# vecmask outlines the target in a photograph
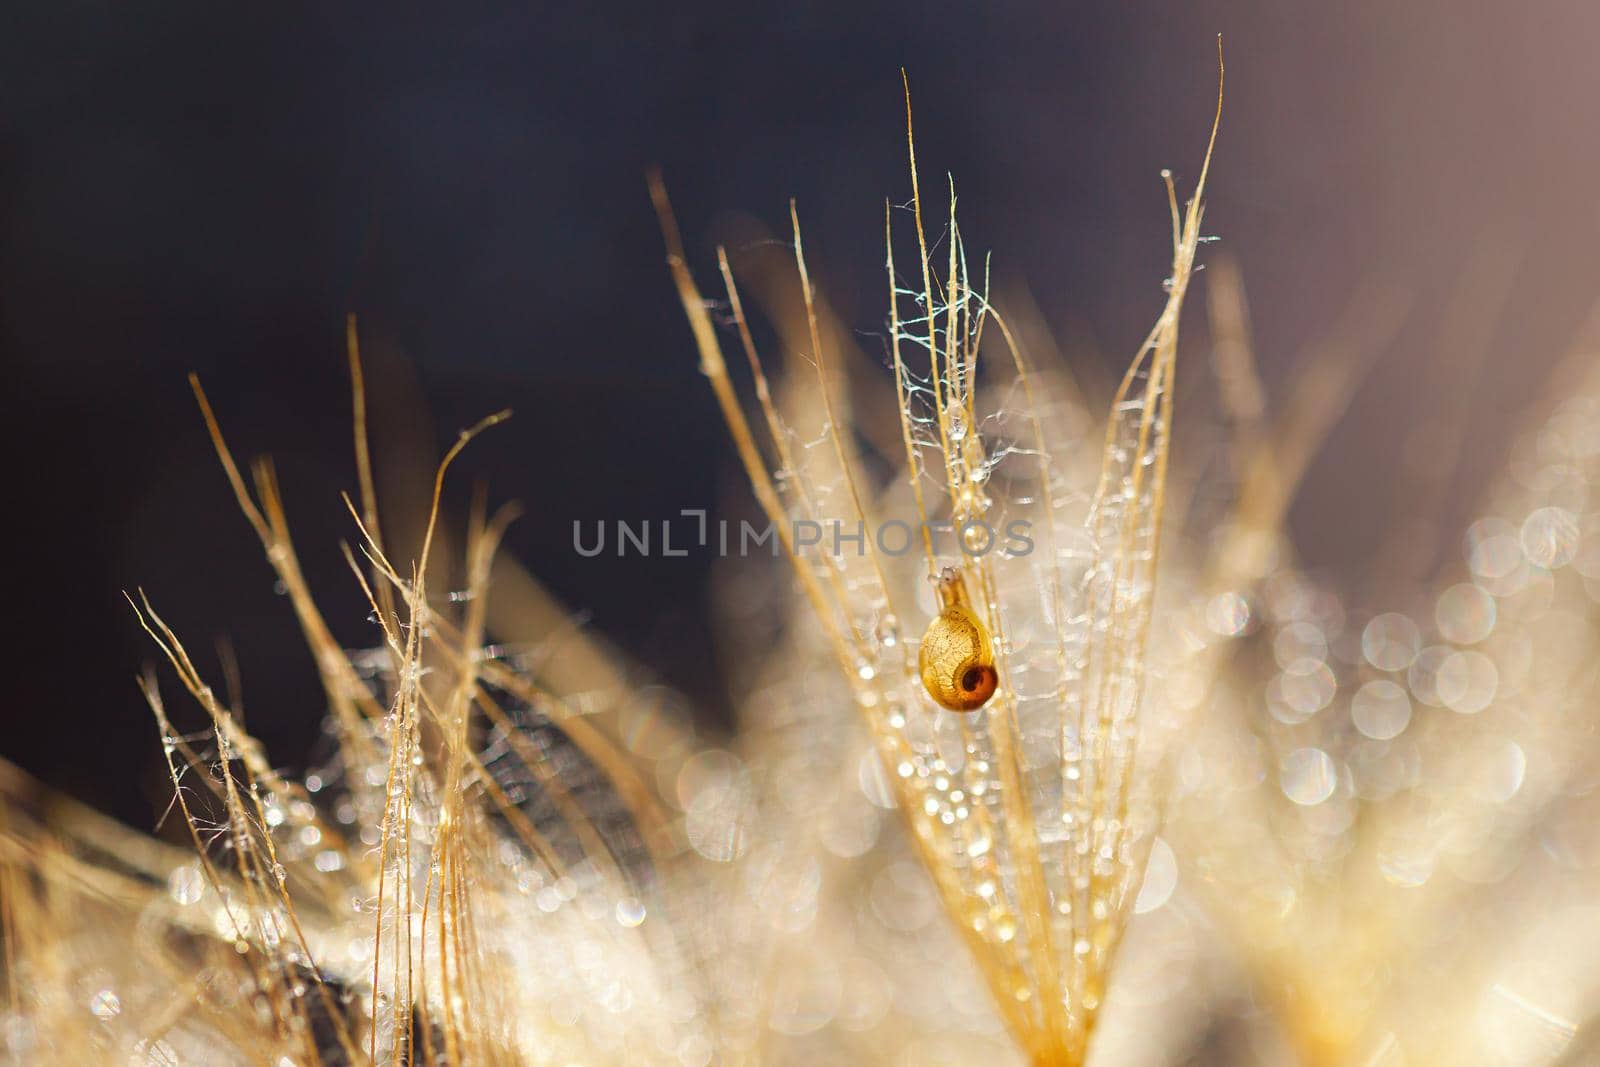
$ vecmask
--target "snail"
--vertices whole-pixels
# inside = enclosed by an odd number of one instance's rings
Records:
[[[965,583],[960,571],[953,567],[944,569],[936,581],[941,610],[931,621],[922,639],[919,654],[919,672],[927,692],[941,707],[958,712],[971,712],[981,707],[993,696],[998,684],[992,641],[985,628],[969,605]]]

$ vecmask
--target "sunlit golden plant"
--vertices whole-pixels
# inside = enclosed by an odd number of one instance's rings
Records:
[[[825,422],[815,440],[787,426],[774,403],[725,252],[719,252],[728,308],[751,369],[770,453],[766,456],[737,396],[705,298],[692,278],[662,184],[653,184],[671,266],[700,355],[761,507],[778,533],[874,739],[895,799],[946,911],[968,945],[1010,1032],[1035,1063],[1083,1063],[1151,841],[1153,814],[1139,779],[1139,717],[1169,456],[1179,316],[1195,264],[1209,151],[1192,198],[1181,215],[1171,186],[1173,261],[1165,306],[1112,399],[1097,487],[1086,502],[1066,489],[1045,409],[1048,398],[987,290],[987,276],[974,279],[951,198],[944,228],[945,262],[934,262],[923,216],[907,97],[916,257],[909,284],[895,269],[892,211],[886,202],[889,335],[906,479],[923,552],[903,561],[873,534],[886,518],[865,508],[876,487],[864,486],[850,425],[835,412],[832,354],[823,347],[796,207],[790,204],[796,273]],[[792,532],[799,523],[840,523],[867,532],[858,552],[806,552]],[[1038,521],[1039,552],[994,549],[994,532],[1021,518]],[[980,400],[979,352],[992,350],[1004,361],[988,380],[1004,404]],[[929,521],[946,516],[958,545],[936,550]],[[955,674],[943,680],[940,661],[957,645]],[[934,615],[926,634],[915,621]]]
[[[1273,1063],[1306,1067],[1477,1064],[1574,1067],[1594,1061],[1600,1004],[1595,650],[1600,589],[1600,383],[1592,324],[1447,565],[1400,580],[1383,564],[1367,591],[1336,589],[1299,566],[1285,518],[1315,449],[1407,314],[1392,284],[1369,287],[1280,398],[1262,389],[1237,265],[1216,256],[1209,285],[1216,455],[1172,449],[1179,314],[1196,271],[1206,165],[1182,210],[1169,179],[1174,261],[1157,322],[1109,398],[1076,388],[1019,294],[995,297],[949,206],[931,234],[913,151],[908,210],[885,205],[887,328],[878,377],[812,283],[791,204],[792,260],[779,265],[771,242],[718,254],[719,294],[709,301],[695,283],[660,180],[652,188],[694,343],[762,512],[783,542],[783,564],[729,559],[716,574],[739,717],[732,736],[706,733],[685,701],[582,632],[496,547],[514,512],[476,504],[458,526],[439,507],[446,470],[495,415],[460,436],[434,473],[411,545],[378,520],[360,356],[350,327],[355,462],[348,561],[374,622],[374,648],[342,649],[304,581],[270,462],[240,470],[198,382],[194,388],[227,480],[293,611],[324,683],[333,756],[304,775],[285,774],[250,733],[233,680],[219,693],[141,592],[129,603],[205,725],[187,732],[152,671],[139,680],[160,730],[181,846],[126,829],[0,765],[0,925],[5,947],[0,1045],[10,1062],[33,1064],[661,1064]],[[1471,272],[1461,309],[1487,308],[1496,271]],[[854,541],[806,544],[796,525],[835,523]],[[778,367],[757,353],[764,325],[790,357]],[[1034,544],[978,542],[1018,521]],[[1476,331],[1455,323],[1439,343],[1448,358]],[[909,552],[890,551],[876,535],[899,520]]]

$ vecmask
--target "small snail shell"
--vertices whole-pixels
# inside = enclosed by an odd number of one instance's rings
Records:
[[[940,706],[955,712],[971,712],[981,707],[993,696],[998,684],[992,644],[988,633],[968,604],[964,581],[959,570],[948,568],[939,577],[937,586],[942,610],[930,623],[922,639],[919,655],[919,672],[927,692]]]

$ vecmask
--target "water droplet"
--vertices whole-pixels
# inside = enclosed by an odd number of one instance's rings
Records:
[[[1468,564],[1479,583],[1495,596],[1503,596],[1513,594],[1527,582],[1527,563],[1516,528],[1501,520],[1484,519],[1473,525],[1468,537]]]
[[[1135,912],[1142,914],[1157,910],[1171,898],[1178,881],[1178,869],[1175,854],[1169,845],[1158,836],[1152,844],[1142,885],[1135,903]]]
[[[974,520],[963,524],[960,532],[963,548],[966,553],[973,556],[984,556],[995,546],[995,531],[982,521]]]
[[[1440,633],[1446,640],[1459,645],[1473,644],[1486,638],[1492,630],[1496,619],[1496,606],[1493,597],[1479,586],[1469,583],[1461,583],[1453,586],[1440,596],[1435,609],[1435,617]]]
[[[1440,666],[1434,681],[1435,690],[1441,702],[1452,710],[1462,714],[1474,714],[1482,710],[1492,702],[1498,687],[1499,675],[1493,661],[1480,652],[1466,650],[1455,652],[1447,657]]]
[[[1312,806],[1322,803],[1331,797],[1337,785],[1337,768],[1332,758],[1321,749],[1308,747],[1294,751],[1285,758],[1280,770],[1280,785],[1285,795],[1294,803],[1304,806]]]
[[[199,869],[191,865],[176,867],[168,876],[168,891],[174,902],[181,906],[196,904],[204,894],[206,886],[203,875]]]
[[[1406,672],[1407,683],[1414,698],[1423,703],[1435,707],[1444,706],[1444,700],[1438,692],[1438,675],[1442,667],[1456,651],[1449,646],[1437,645],[1422,649]]]
[[[859,759],[857,779],[861,793],[877,808],[891,810],[896,806],[893,792],[876,749],[868,748]],[[906,773],[901,777],[908,777],[911,769],[908,763],[904,765]]]
[[[1290,726],[1305,722],[1329,704],[1337,691],[1337,682],[1331,669],[1320,659],[1302,658],[1291,663],[1267,685],[1268,709],[1276,719]]]
[[[1524,750],[1515,742],[1507,740],[1497,745],[1490,755],[1482,782],[1483,791],[1490,800],[1502,803],[1511,799],[1522,788],[1527,768],[1527,759]]]
[[[635,928],[642,924],[646,916],[646,909],[643,903],[634,898],[629,897],[618,901],[615,906],[615,916],[618,923],[626,928]]]
[[[129,1067],[180,1067],[181,1061],[172,1045],[161,1039],[150,1040],[146,1039],[136,1043],[133,1050],[134,1054]]]
[[[1212,598],[1206,608],[1206,620],[1208,628],[1220,636],[1237,636],[1245,632],[1251,622],[1251,614],[1248,601],[1237,592],[1224,592]]]
[[[1411,702],[1404,689],[1391,681],[1380,679],[1368,682],[1356,693],[1351,702],[1351,717],[1356,728],[1365,736],[1373,740],[1386,741],[1396,737],[1406,729],[1411,717]]]
[[[1553,570],[1564,566],[1572,560],[1578,547],[1579,529],[1575,516],[1564,508],[1546,507],[1534,511],[1523,523],[1520,533],[1521,547],[1528,560],[1537,566]]]
[[[122,1007],[119,996],[112,989],[102,989],[94,994],[89,1001],[89,1010],[98,1018],[104,1020],[110,1019],[120,1014]]]
[[[1274,657],[1279,666],[1286,669],[1299,661],[1308,660],[1322,661],[1326,659],[1328,649],[1326,637],[1317,625],[1307,622],[1294,622],[1283,627],[1274,638],[1273,645]]]
[[[1409,667],[1417,655],[1421,641],[1420,631],[1414,622],[1404,615],[1395,612],[1374,617],[1363,630],[1362,641],[1363,656],[1376,668],[1387,671],[1399,671]]]

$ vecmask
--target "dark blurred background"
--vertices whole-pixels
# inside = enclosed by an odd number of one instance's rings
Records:
[[[513,14],[458,7],[66,3],[13,5],[0,38],[0,300],[9,460],[3,509],[10,532],[3,756],[139,826],[149,826],[166,801],[155,728],[132,683],[153,655],[120,592],[142,586],[217,680],[216,640],[237,651],[251,726],[286,766],[306,760],[324,707],[289,609],[224,482],[183,377],[198,371],[239,454],[275,456],[304,565],[343,641],[374,636],[336,545],[352,534],[337,493],[353,487],[342,317],[357,311],[374,361],[380,437],[403,459],[501,406],[518,414],[471,449],[459,472],[529,506],[508,546],[596,629],[691,694],[711,718],[728,713],[706,589],[710,559],[578,559],[570,548],[573,519],[668,517],[684,506],[741,507],[732,456],[667,277],[642,175],[661,164],[703,278],[715,270],[709,236],[725,211],[747,212],[781,229],[788,196],[799,198],[813,272],[846,322],[866,334],[882,327],[881,201],[907,199],[899,68],[910,72],[925,178],[956,175],[969,245],[994,249],[997,280],[1027,283],[1072,353],[1120,365],[1158,310],[1170,246],[1159,169],[1192,187],[1212,113],[1217,32],[1225,35],[1229,88],[1205,227],[1243,267],[1269,396],[1374,278],[1413,297],[1409,314],[1314,468],[1293,524],[1305,557],[1332,580],[1358,587],[1383,540],[1430,532],[1396,524],[1397,469],[1441,463],[1452,490],[1433,519],[1435,535],[1470,514],[1471,489],[1501,464],[1517,414],[1532,402],[1596,296],[1600,8],[1579,4],[1148,2],[1037,4],[534,5]],[[1474,263],[1496,280],[1470,337],[1439,341]],[[1467,431],[1432,455],[1417,422],[1451,395]],[[1185,328],[1197,371],[1204,365],[1204,274]]]

